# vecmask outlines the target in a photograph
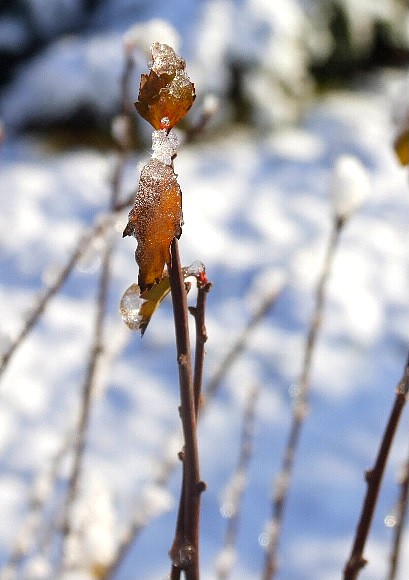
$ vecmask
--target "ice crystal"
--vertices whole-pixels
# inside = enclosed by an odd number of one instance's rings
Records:
[[[151,52],[153,60],[152,69],[158,75],[165,73],[171,75],[180,70],[184,70],[186,65],[184,59],[176,55],[175,50],[166,44],[162,44],[158,42],[154,42],[151,46]]]
[[[166,129],[161,129],[152,132],[152,158],[157,159],[166,165],[171,165],[172,161],[172,157],[176,154],[179,144],[178,138],[174,130],[167,133]]]
[[[142,319],[140,309],[145,300],[141,298],[139,286],[136,284],[132,284],[125,292],[122,297],[120,304],[120,312],[123,320],[128,327],[132,330],[139,330]]]

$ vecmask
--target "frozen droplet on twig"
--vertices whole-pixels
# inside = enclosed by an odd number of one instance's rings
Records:
[[[204,265],[201,261],[197,260],[188,266],[183,268],[183,273],[185,277],[191,276],[195,276],[196,277],[200,275],[205,273],[205,267]]]
[[[136,284],[132,284],[125,292],[122,297],[120,304],[120,313],[125,324],[132,330],[139,330],[142,319],[142,315],[140,310],[145,301],[140,295],[140,287]]]
[[[171,557],[173,565],[176,567],[184,568],[192,562],[194,556],[195,550],[193,546],[187,543],[184,543],[175,550],[175,554],[172,549]]]
[[[334,216],[338,219],[345,220],[362,205],[369,196],[370,192],[370,181],[367,171],[363,165],[356,157],[349,155],[343,155],[336,161],[333,172],[331,182],[331,190]]]

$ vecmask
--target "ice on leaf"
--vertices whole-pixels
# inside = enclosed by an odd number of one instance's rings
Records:
[[[169,45],[154,42],[151,47],[153,61],[149,75],[142,73],[138,98],[135,106],[139,114],[157,130],[165,128],[170,130],[187,114],[195,99],[195,89],[185,70],[185,61],[175,53]]]
[[[172,167],[157,159],[153,158],[146,164],[141,173],[139,185],[134,207],[130,210],[128,223],[123,233],[124,237],[128,235],[134,236],[138,243],[135,255],[139,270],[138,284],[142,292],[161,280],[165,264],[170,263],[170,245],[174,237],[180,237],[182,212],[181,199],[181,191]]]
[[[127,326],[132,330],[138,330],[143,335],[154,313],[161,303],[170,292],[170,282],[168,273],[165,272],[160,282],[141,293],[139,286],[133,283],[125,292],[120,303],[120,311],[122,318]],[[205,274],[205,267],[201,262],[196,261],[189,266],[182,269],[183,275],[185,279],[192,276],[197,277],[201,279]],[[189,285],[186,290],[189,291]]]

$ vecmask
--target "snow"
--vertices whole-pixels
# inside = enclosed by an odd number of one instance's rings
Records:
[[[299,105],[281,93],[276,80],[283,74],[293,86],[310,82],[304,75],[310,49],[299,3],[289,2],[282,11],[262,0],[243,3],[246,19],[238,17],[238,2],[215,1],[189,4],[185,24],[171,1],[165,10],[175,12],[172,22],[186,47],[187,72],[198,87],[217,92],[221,106],[230,75],[223,66],[230,55],[261,59],[263,66],[249,68],[245,81],[249,96],[258,92],[257,113],[264,130],[231,126],[180,148],[174,165],[183,194],[184,223],[180,244],[183,266],[201,260],[213,287],[207,299],[205,385],[261,301],[274,289],[281,290],[277,304],[250,336],[246,351],[228,373],[199,425],[200,469],[209,489],[202,496],[201,559],[204,580],[214,578],[214,564],[222,546],[230,503],[244,482],[230,488],[247,389],[260,385],[253,455],[246,481],[236,550],[221,553],[218,566],[232,568],[232,578],[259,579],[264,547],[277,531],[268,527],[272,489],[286,440],[317,278],[322,266],[333,215],[334,170],[340,194],[366,190],[368,174],[372,193],[353,214],[343,230],[330,277],[322,329],[313,361],[310,409],[297,458],[280,544],[281,577],[291,580],[328,580],[339,578],[350,549],[365,488],[362,472],[372,464],[408,351],[408,175],[393,156],[394,119],[405,119],[404,73],[383,70],[374,77],[363,77],[356,88],[333,90],[310,102],[301,123],[270,132],[270,119],[292,119]],[[2,349],[18,333],[28,309],[66,261],[79,236],[107,210],[115,154],[84,149],[52,153],[39,138],[13,135],[13,128],[36,116],[45,120],[72,112],[81,103],[88,103],[108,117],[120,97],[119,82],[124,56],[124,37],[137,51],[146,29],[130,27],[131,2],[122,1],[118,13],[126,24],[99,29],[119,5],[105,3],[94,17],[95,30],[57,39],[20,69],[1,99],[6,136],[0,147],[1,250],[0,303]],[[166,299],[154,315],[143,339],[124,325],[119,312],[120,297],[136,280],[135,241],[120,238],[128,217],[125,209],[105,234],[115,241],[105,334],[107,349],[94,394],[85,457],[79,523],[89,531],[83,543],[77,542],[72,555],[86,567],[109,560],[129,522],[149,524],[118,571],[117,580],[133,579],[136,565],[141,578],[163,578],[169,571],[168,551],[173,538],[181,474],[177,453],[181,449],[177,373],[170,300]],[[4,566],[23,530],[32,490],[42,501],[48,493],[50,466],[76,424],[95,315],[95,298],[106,239],[99,235],[15,355],[2,379],[0,394],[0,564]],[[361,579],[384,574],[393,532],[388,523],[397,495],[396,474],[407,456],[407,414],[402,420],[387,470],[366,555],[369,561]],[[137,188],[139,169],[149,159],[149,141],[125,161],[121,192],[124,197]],[[50,580],[48,555],[30,553],[23,577]],[[52,515],[61,500],[61,484],[71,465],[65,454],[47,515]],[[406,580],[409,557],[406,531],[399,580]],[[163,460],[175,465],[176,473],[163,485]],[[126,128],[119,118],[112,130],[122,144]],[[146,19],[156,10],[155,2],[139,4]],[[207,37],[213,60],[201,69]],[[54,33],[46,13],[42,16],[44,33]],[[348,160],[346,173],[337,166],[340,158]],[[90,574],[82,570],[70,577],[89,579]],[[276,59],[267,59],[272,48]],[[373,10],[366,2],[361,10]]]

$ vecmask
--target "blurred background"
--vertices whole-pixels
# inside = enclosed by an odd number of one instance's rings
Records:
[[[174,166],[183,192],[184,225],[180,245],[183,266],[201,259],[214,286],[208,298],[204,385],[210,384],[221,363],[267,295],[280,290],[279,297],[245,341],[245,350],[222,379],[199,428],[202,477],[209,486],[203,497],[201,544],[203,580],[219,579],[223,564],[233,580],[260,578],[271,536],[271,503],[288,431],[319,277],[334,217],[333,195],[337,161],[346,154],[357,171],[340,180],[355,189],[365,182],[370,196],[343,230],[327,288],[322,330],[314,354],[311,375],[311,405],[297,459],[280,543],[279,580],[338,580],[350,549],[365,488],[363,474],[373,461],[408,351],[409,307],[408,176],[393,147],[399,137],[402,164],[407,159],[409,30],[407,0],[0,0],[0,352],[18,344],[0,373],[0,580],[101,580],[118,557],[114,580],[156,580],[167,577],[180,485],[180,467],[160,478],[179,450],[179,399],[171,304],[167,298],[155,314],[143,338],[125,326],[118,311],[122,293],[137,280],[134,239],[121,239],[141,167],[150,157],[151,129],[132,109],[153,41],[169,42],[185,59],[198,99],[178,131],[183,142]],[[366,553],[369,561],[361,580],[386,579],[396,514],[399,475],[408,456],[408,413],[398,430]],[[85,432],[85,446],[70,533],[64,539],[62,521],[93,352],[99,353],[90,385],[90,407]],[[251,462],[238,484],[232,477],[238,459],[244,410],[256,386]],[[238,492],[243,493],[235,551],[221,553],[228,522],[234,513]],[[101,344],[95,348],[95,327],[103,272],[108,271]],[[406,528],[398,580],[407,580],[409,535]],[[124,139],[123,109],[132,110],[131,139]],[[133,60],[129,95],[122,90],[127,59]],[[206,114],[208,124],[189,141],[189,131]],[[112,212],[112,195],[125,206],[96,231]],[[140,530],[123,557],[119,554],[123,540]],[[44,306],[25,335],[24,329],[45,297]],[[82,235],[92,234],[72,259]],[[64,541],[65,569],[57,567]],[[65,268],[68,274],[60,286],[55,283]]]

